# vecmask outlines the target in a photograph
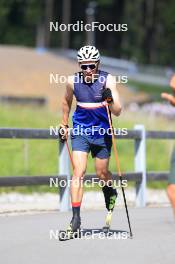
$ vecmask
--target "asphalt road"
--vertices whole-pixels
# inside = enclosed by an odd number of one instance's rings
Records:
[[[128,228],[124,209],[116,209],[113,218],[112,227],[113,233],[108,237],[104,237],[99,229],[103,226],[105,214],[105,211],[86,211],[82,212],[82,216],[83,228],[91,232],[92,235],[84,236],[80,239],[76,239],[62,242],[58,241],[58,233],[60,229],[65,229],[71,217],[71,213],[63,213],[57,212],[30,214],[10,216],[0,216],[0,264],[37,264],[62,263],[66,264],[81,263],[101,263],[140,264],[144,263],[155,264],[171,264],[175,263],[175,224],[172,213],[171,208],[146,208],[142,209],[129,209],[134,236],[132,240],[126,237]],[[96,230],[96,235],[94,235],[93,230]],[[120,231],[124,231],[122,234]]]

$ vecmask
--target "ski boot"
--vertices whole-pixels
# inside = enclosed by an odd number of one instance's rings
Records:
[[[59,240],[67,240],[75,238],[80,237],[80,232],[81,220],[80,216],[76,215],[74,216],[73,216],[71,221],[66,231],[62,231],[60,234]]]

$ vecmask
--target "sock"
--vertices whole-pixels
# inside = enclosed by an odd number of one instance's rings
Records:
[[[73,216],[78,215],[76,216],[80,216],[80,209],[81,203],[79,202],[73,202],[72,204],[72,208]]]

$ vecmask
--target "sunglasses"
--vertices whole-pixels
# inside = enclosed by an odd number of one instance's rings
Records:
[[[80,68],[83,70],[87,70],[88,68],[92,70],[96,68],[96,64],[82,64],[81,66],[80,64]]]

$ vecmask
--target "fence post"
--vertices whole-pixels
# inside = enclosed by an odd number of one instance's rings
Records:
[[[29,144],[28,139],[24,139],[24,146],[23,144],[24,148],[23,150],[24,154],[24,170],[26,175],[28,175],[29,171],[29,147],[28,142]]]
[[[141,172],[142,174],[142,178],[141,182],[137,182],[136,185],[136,206],[138,207],[142,207],[146,206],[146,134],[144,125],[135,125],[134,128],[136,130],[140,130],[141,132],[141,139],[136,139],[135,142],[135,172]]]
[[[60,142],[59,149],[59,174],[66,175],[68,182],[70,179],[70,162],[68,152],[66,146],[67,145]],[[60,185],[60,212],[67,211],[70,209],[70,184],[67,184],[66,187],[61,187]]]

